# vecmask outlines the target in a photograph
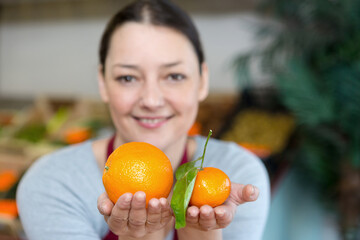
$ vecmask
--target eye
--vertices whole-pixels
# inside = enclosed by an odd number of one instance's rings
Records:
[[[122,75],[124,76],[120,76],[116,78],[116,80],[121,82],[128,83],[134,82],[136,79],[136,78],[130,75]]]
[[[180,81],[186,79],[186,76],[182,74],[179,74],[175,73],[173,74],[169,74],[167,78],[169,80],[176,81]]]

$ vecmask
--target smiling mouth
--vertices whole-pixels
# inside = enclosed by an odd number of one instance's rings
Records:
[[[142,126],[148,128],[154,128],[159,127],[166,123],[167,121],[168,120],[172,118],[174,116],[164,117],[135,117],[134,115],[134,119]]]

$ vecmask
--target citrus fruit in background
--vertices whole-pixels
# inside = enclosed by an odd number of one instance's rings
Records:
[[[169,159],[160,149],[150,144],[142,142],[132,142],[123,144],[119,147],[108,157],[102,177],[105,189],[111,201],[115,203],[122,194],[129,192],[133,194],[138,191],[143,191],[146,195],[146,206],[151,198],[167,198],[171,190],[173,183],[173,170]]]
[[[268,146],[260,144],[254,144],[245,142],[241,142],[237,144],[239,145],[256,155],[260,158],[264,159],[268,157],[272,154],[271,148]]]
[[[212,207],[215,207],[220,205],[226,201],[230,194],[231,184],[229,177],[221,170],[217,168],[209,167],[205,167],[197,173],[194,187],[190,201],[190,205],[200,207],[204,205],[208,205]]]
[[[91,131],[89,128],[85,127],[73,127],[75,128],[70,128],[66,130],[65,135],[65,142],[68,144],[74,144],[82,142],[87,140],[91,138]]]
[[[200,122],[195,122],[189,130],[188,133],[189,136],[200,135],[201,133],[202,126]]]
[[[9,190],[18,180],[19,178],[15,171],[9,170],[2,170],[4,171],[0,172],[0,192],[5,192]]]
[[[14,219],[18,217],[18,210],[16,202],[14,199],[1,199],[0,202],[0,217],[3,218]]]

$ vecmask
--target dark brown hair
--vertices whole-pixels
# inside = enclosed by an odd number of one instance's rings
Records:
[[[99,58],[103,74],[105,71],[105,61],[107,56],[111,38],[115,30],[123,24],[127,22],[148,22],[154,25],[168,27],[178,31],[188,38],[194,48],[199,64],[201,74],[201,65],[204,61],[204,55],[198,32],[194,24],[188,14],[180,8],[168,0],[138,0],[128,5],[122,9],[111,18],[106,27],[101,39],[99,53]]]

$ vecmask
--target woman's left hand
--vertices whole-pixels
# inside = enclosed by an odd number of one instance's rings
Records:
[[[252,185],[245,185],[236,183],[232,183],[231,187],[231,191],[229,196],[227,200],[221,205],[217,207],[213,208],[207,205],[205,205],[200,208],[194,206],[190,206],[187,211],[186,219],[187,223],[186,228],[194,228],[206,231],[211,230],[220,229],[224,228],[230,224],[233,219],[238,205],[248,202],[251,202],[257,200],[259,193],[258,188]]]

